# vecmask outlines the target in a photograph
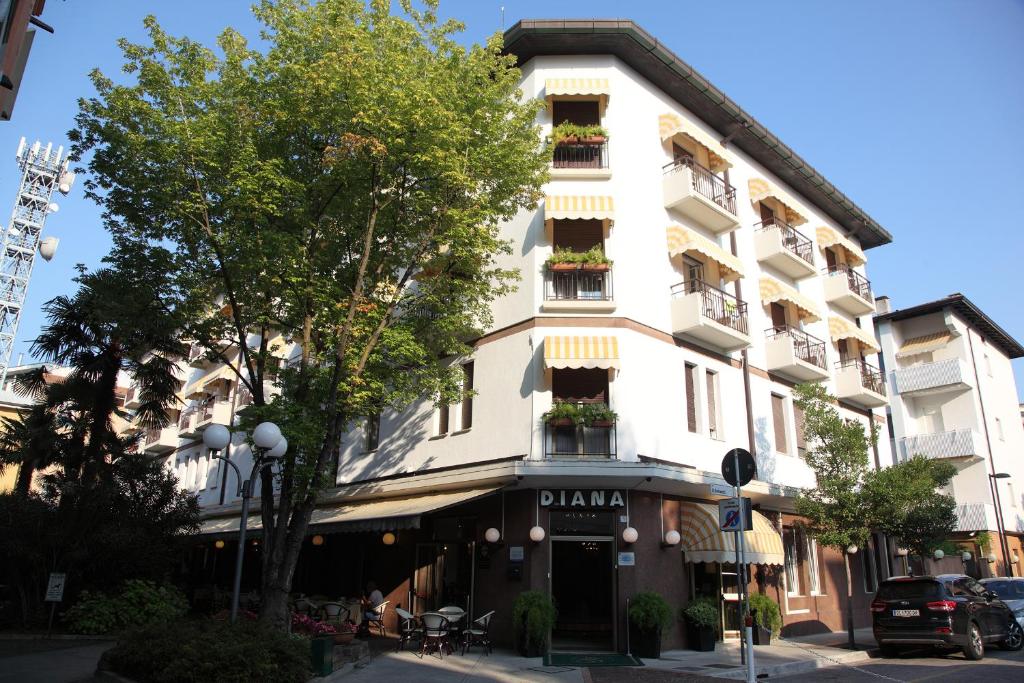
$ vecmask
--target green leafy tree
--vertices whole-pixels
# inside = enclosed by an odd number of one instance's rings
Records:
[[[806,531],[821,544],[843,554],[847,588],[847,625],[850,648],[855,646],[853,622],[852,587],[849,546],[864,547],[871,532],[872,515],[868,498],[864,494],[864,486],[869,476],[869,449],[876,436],[873,426],[869,431],[856,421],[844,419],[834,407],[835,399],[819,384],[802,384],[795,387],[796,404],[804,413],[804,431],[808,447],[804,459],[816,475],[816,487],[802,491],[796,501],[796,511],[805,518]]]
[[[147,45],[121,41],[129,83],[123,84],[95,71],[96,97],[80,102],[73,152],[87,164],[87,193],[101,204],[116,246],[111,263],[171,280],[163,293],[166,308],[177,315],[183,337],[201,344],[209,358],[230,364],[253,397],[247,423],[271,418],[281,425],[290,445],[281,470],[276,508],[271,471],[261,474],[263,537],[262,620],[286,628],[287,593],[318,492],[327,484],[343,431],[357,418],[428,395],[444,402],[457,399],[459,372],[441,359],[470,353],[466,341],[490,322],[489,303],[511,289],[517,274],[501,268],[497,258],[511,249],[499,236],[498,223],[537,203],[550,156],[534,124],[538,103],[522,101],[514,58],[502,55],[500,35],[468,48],[457,44],[458,22],[438,22],[432,0],[420,11],[401,1],[401,16],[392,14],[388,1],[262,1],[254,11],[264,26],[264,51],[254,50],[231,28],[220,34],[217,52],[188,39],[169,36],[149,17]],[[263,392],[276,356],[284,352],[278,336],[296,343],[300,353],[279,376],[280,396],[272,400]]]
[[[0,429],[0,473],[12,466],[18,469],[13,491],[26,496],[30,490],[34,473],[57,463],[60,451],[59,444],[62,436],[58,430],[56,416],[53,410],[44,403],[36,403],[29,408],[22,410],[14,417],[3,417]]]

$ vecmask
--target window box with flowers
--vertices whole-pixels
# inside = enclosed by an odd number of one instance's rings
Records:
[[[563,248],[556,248],[546,261],[548,269],[554,271],[562,271],[581,270],[595,272],[607,272],[611,267],[612,261],[606,257],[600,245],[595,245],[584,252],[577,252]]]
[[[570,144],[584,144],[597,145],[604,144],[608,138],[608,131],[600,125],[580,125],[565,121],[552,127],[551,140],[555,145]]]

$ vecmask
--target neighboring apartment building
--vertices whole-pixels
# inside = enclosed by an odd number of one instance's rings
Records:
[[[958,470],[949,488],[957,503],[957,540],[972,549],[972,559],[967,569],[978,576],[1024,575],[1024,499],[1024,432],[1011,360],[1024,356],[1024,348],[962,294],[957,293],[935,301],[892,312],[887,296],[879,298],[875,322],[891,387],[890,423],[895,459],[903,460],[917,454],[949,461]],[[982,551],[972,540],[981,531],[987,531],[993,540],[991,547]],[[948,571],[964,569],[958,557],[945,560]],[[995,556],[996,562],[985,561],[990,554]],[[1005,532],[1006,552],[1000,539]]]
[[[0,0],[0,120],[10,120],[36,33],[34,29],[29,29],[30,24],[52,33],[53,29],[38,18],[43,13],[45,0]]]
[[[355,595],[372,578],[392,602],[417,612],[451,603],[464,604],[475,616],[497,609],[491,631],[500,642],[511,643],[511,608],[517,593],[530,588],[552,593],[559,605],[554,647],[625,648],[625,600],[642,589],[658,590],[677,609],[699,594],[722,600],[726,636],[737,635],[737,574],[731,537],[716,530],[722,457],[739,446],[756,454],[759,476],[743,491],[755,502],[754,529],[748,536],[753,585],[779,600],[787,633],[843,628],[845,581],[842,556],[818,547],[794,526],[794,500],[799,488],[814,485],[791,392],[797,381],[821,381],[839,398],[843,417],[885,429],[886,388],[878,364],[865,250],[891,242],[887,232],[765,128],[639,27],[628,21],[520,22],[506,32],[506,50],[520,58],[523,93],[547,103],[537,122],[546,130],[563,121],[604,126],[609,137],[557,146],[544,202],[501,227],[514,252],[501,263],[524,274],[518,290],[494,304],[494,324],[459,362],[473,397],[438,409],[428,400],[352,427],[343,442],[336,483],[315,513],[294,588],[309,593]],[[213,422],[232,424],[242,403],[231,371],[195,359],[188,368],[184,399],[203,403],[201,420],[191,406],[180,414],[177,428],[154,434],[146,450],[166,455],[186,487],[199,492],[205,515],[202,570],[222,581],[231,564],[212,560],[238,526],[236,489],[201,445],[201,428]],[[856,622],[866,626],[875,583],[889,571],[883,542],[862,551],[853,562]],[[617,418],[577,424],[544,420],[545,413],[559,402],[614,410]],[[581,252],[601,247],[612,265],[570,269],[548,260],[556,248]],[[871,456],[878,467],[893,462],[884,438]],[[246,468],[249,455],[239,435],[230,457]],[[684,634],[673,624],[665,643],[680,646]]]

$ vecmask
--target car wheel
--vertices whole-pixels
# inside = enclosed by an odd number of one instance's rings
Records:
[[[898,647],[893,645],[886,645],[884,644],[879,646],[880,655],[887,658],[898,657],[902,650]]]
[[[962,649],[967,660],[981,660],[984,655],[984,646],[980,630],[976,623],[971,622],[969,626],[967,643]]]
[[[1024,630],[1016,620],[1010,622],[1006,638],[1000,643],[1001,649],[1012,651],[1017,651],[1024,647]]]

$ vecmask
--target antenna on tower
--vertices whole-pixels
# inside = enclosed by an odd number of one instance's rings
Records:
[[[64,194],[69,193],[75,175],[67,170],[67,159],[63,157],[63,146],[58,147],[55,154],[51,143],[47,144],[45,152],[40,156],[41,143],[37,141],[26,151],[24,137],[19,144],[16,157],[22,176],[8,228],[2,231],[3,237],[0,253],[0,387],[5,382],[21,315],[37,252],[48,262],[53,256],[58,245],[55,238],[40,239],[47,216],[59,209],[50,199],[57,188]]]

